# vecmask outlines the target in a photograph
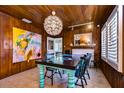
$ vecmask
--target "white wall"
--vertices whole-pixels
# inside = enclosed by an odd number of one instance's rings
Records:
[[[92,60],[94,60],[94,49],[72,49],[72,54],[76,54],[83,55],[87,53],[91,53],[92,55],[91,61]]]

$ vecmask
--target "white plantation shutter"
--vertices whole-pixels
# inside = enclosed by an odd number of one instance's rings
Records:
[[[106,28],[103,28],[101,36],[102,43],[101,41],[102,48],[100,49],[102,49],[101,54],[102,57],[105,58],[106,58]]]
[[[115,12],[115,9],[113,13],[112,11],[112,13],[105,24],[102,29],[101,36],[101,57],[108,61],[108,62],[112,62],[117,64],[118,60],[118,23],[119,25],[118,20],[118,11],[116,10]]]
[[[108,32],[107,30],[108,34],[108,49],[107,47],[108,51],[108,60],[113,61],[111,62],[117,63],[117,59],[118,51],[117,52],[118,48],[117,49],[118,45],[118,40],[117,39],[118,35],[117,37],[118,28],[117,23],[118,25],[117,21],[118,23],[117,18],[117,11],[112,17],[110,21],[108,23]]]

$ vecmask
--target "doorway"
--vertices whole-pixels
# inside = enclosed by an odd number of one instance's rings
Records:
[[[62,45],[63,47],[63,45],[62,41],[63,43],[63,39],[61,38],[57,38],[47,37],[47,53],[58,53],[56,52],[62,53],[63,49]]]

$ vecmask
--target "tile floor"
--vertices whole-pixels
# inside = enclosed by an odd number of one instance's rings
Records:
[[[11,76],[0,80],[0,88],[38,88],[39,86],[39,72],[38,68],[34,68],[17,74]],[[103,74],[100,69],[97,69],[97,70],[93,68],[90,68],[89,71],[91,78],[90,80],[87,78],[88,85],[84,85],[86,89],[87,88],[108,88],[112,87],[110,85]],[[63,74],[63,78],[62,79],[59,77],[60,76],[56,74],[54,77],[54,84],[52,87],[51,84],[50,79],[46,78],[45,83],[45,87],[48,88],[66,88],[67,86],[67,75],[65,74]],[[77,88],[82,88],[79,86],[77,86]]]

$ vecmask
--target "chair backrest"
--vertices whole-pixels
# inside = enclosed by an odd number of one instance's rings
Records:
[[[80,78],[84,75],[86,70],[88,67],[90,61],[91,55],[92,54],[88,54],[82,57],[81,58],[81,59],[77,68],[76,73],[75,72],[76,77],[80,77]]]
[[[63,57],[66,58],[72,58],[72,55],[70,54],[63,54]]]
[[[56,56],[58,56],[62,55],[62,52],[56,52]]]
[[[71,51],[69,50],[65,50],[65,54],[71,54]]]
[[[85,74],[86,66],[86,60],[85,59],[81,59],[79,62],[79,63],[76,70],[75,76],[77,77],[81,77]]]
[[[48,53],[45,55],[45,59],[49,59],[53,57],[54,57],[54,53]]]
[[[91,59],[92,54],[91,53],[87,53],[86,58],[87,65],[88,67]]]
[[[80,76],[82,77],[85,73],[86,70],[88,66],[87,67],[88,63],[87,61],[89,61],[85,58],[87,57],[84,57],[84,64],[79,68],[81,69]]]

